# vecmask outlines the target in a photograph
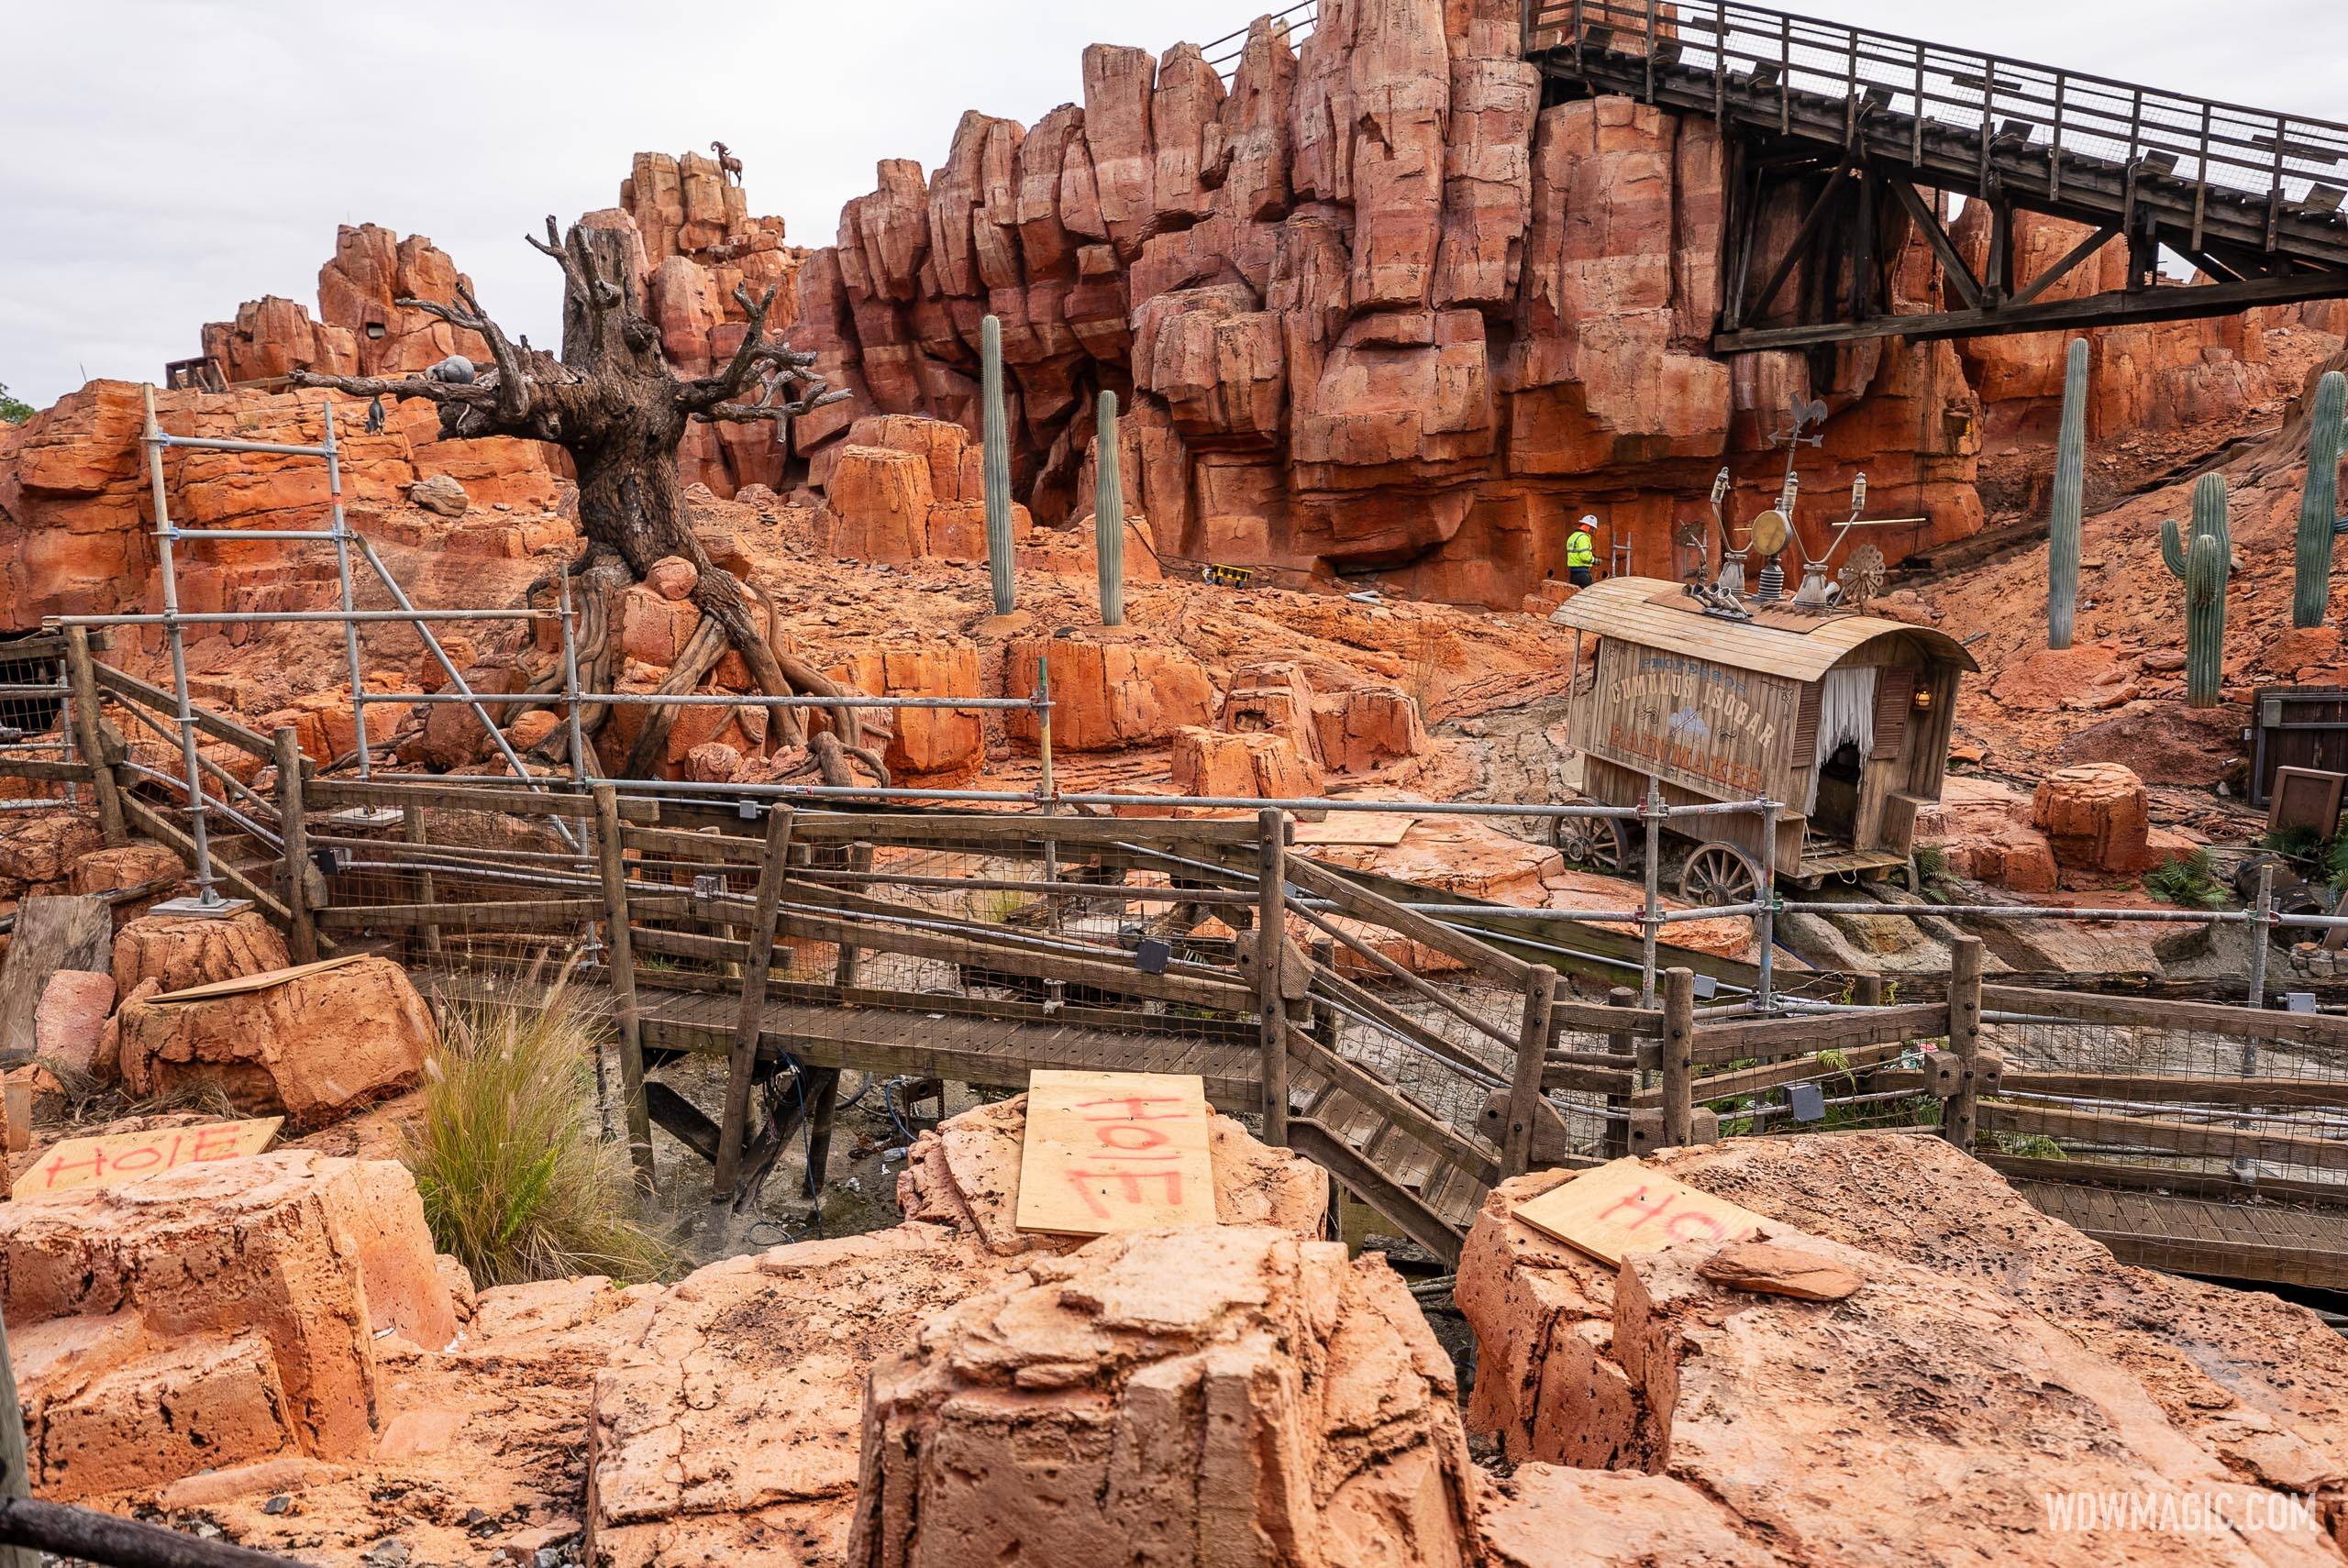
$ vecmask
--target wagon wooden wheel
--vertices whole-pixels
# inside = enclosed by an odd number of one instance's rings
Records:
[[[1739,848],[1715,840],[1702,845],[1689,856],[1678,885],[1681,897],[1696,907],[1710,908],[1751,902],[1759,891],[1759,874],[1752,862]]]
[[[1598,817],[1559,817],[1552,819],[1552,842],[1570,865],[1619,873],[1637,866],[1637,851],[1620,819]]]

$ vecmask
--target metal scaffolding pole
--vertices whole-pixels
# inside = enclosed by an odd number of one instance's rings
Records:
[[[163,912],[224,917],[249,907],[249,900],[221,899],[213,869],[207,824],[208,808],[199,766],[196,724],[188,688],[183,631],[179,613],[172,534],[168,511],[162,451],[170,442],[161,433],[156,416],[152,386],[142,387],[145,443],[153,503],[163,610],[161,619],[173,679],[175,714],[186,790],[189,831],[194,855],[195,898],[170,900],[155,907]]]
[[[336,558],[341,608],[345,615],[343,630],[350,690],[355,693],[363,690],[360,638],[357,622],[349,618],[356,609],[350,565],[349,535],[342,502],[339,458],[330,397],[323,400],[324,437],[323,453],[327,465],[329,491],[330,526]],[[364,703],[353,703],[355,742],[361,781],[371,778],[371,761]]]

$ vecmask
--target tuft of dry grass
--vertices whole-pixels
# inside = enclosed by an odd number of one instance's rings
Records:
[[[578,1008],[564,976],[547,990],[537,1008],[472,1002],[450,1003],[442,1021],[442,1044],[427,1066],[421,1117],[408,1131],[404,1158],[416,1181],[436,1246],[458,1258],[483,1287],[593,1273],[628,1281],[659,1277],[677,1262],[668,1241],[639,1220],[632,1170],[622,1147],[600,1138],[591,1084],[603,1026]]]

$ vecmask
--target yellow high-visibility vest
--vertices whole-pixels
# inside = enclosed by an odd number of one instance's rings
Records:
[[[1569,569],[1586,569],[1594,567],[1594,536],[1589,531],[1577,530],[1568,536],[1566,556],[1567,564]]]

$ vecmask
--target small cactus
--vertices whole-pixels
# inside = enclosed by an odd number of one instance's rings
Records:
[[[1097,405],[1096,485],[1094,513],[1096,531],[1096,555],[1102,622],[1104,626],[1120,626],[1124,622],[1123,569],[1124,523],[1116,396],[1105,389],[1099,393]]]
[[[2338,475],[2342,453],[2343,425],[2348,425],[2348,376],[2335,370],[2323,375],[2318,385],[2309,425],[2308,468],[2297,530],[2293,625],[2310,628],[2322,624],[2328,610],[2331,561],[2338,502]]]
[[[981,395],[985,533],[994,611],[997,615],[1009,615],[1013,608],[1013,556],[1010,469],[1004,400],[1000,322],[995,315],[985,316],[982,327],[982,381]]]
[[[2161,543],[2164,564],[2184,584],[2187,613],[2187,701],[2192,707],[2212,707],[2221,701],[2227,583],[2232,569],[2227,487],[2222,476],[2209,473],[2198,482],[2194,491],[2190,540],[2182,539],[2175,519],[2163,521]]]
[[[2085,430],[2089,349],[2085,338],[2074,338],[2069,346],[2050,521],[2048,648],[2066,649],[2072,646],[2080,559],[2085,448]]]

